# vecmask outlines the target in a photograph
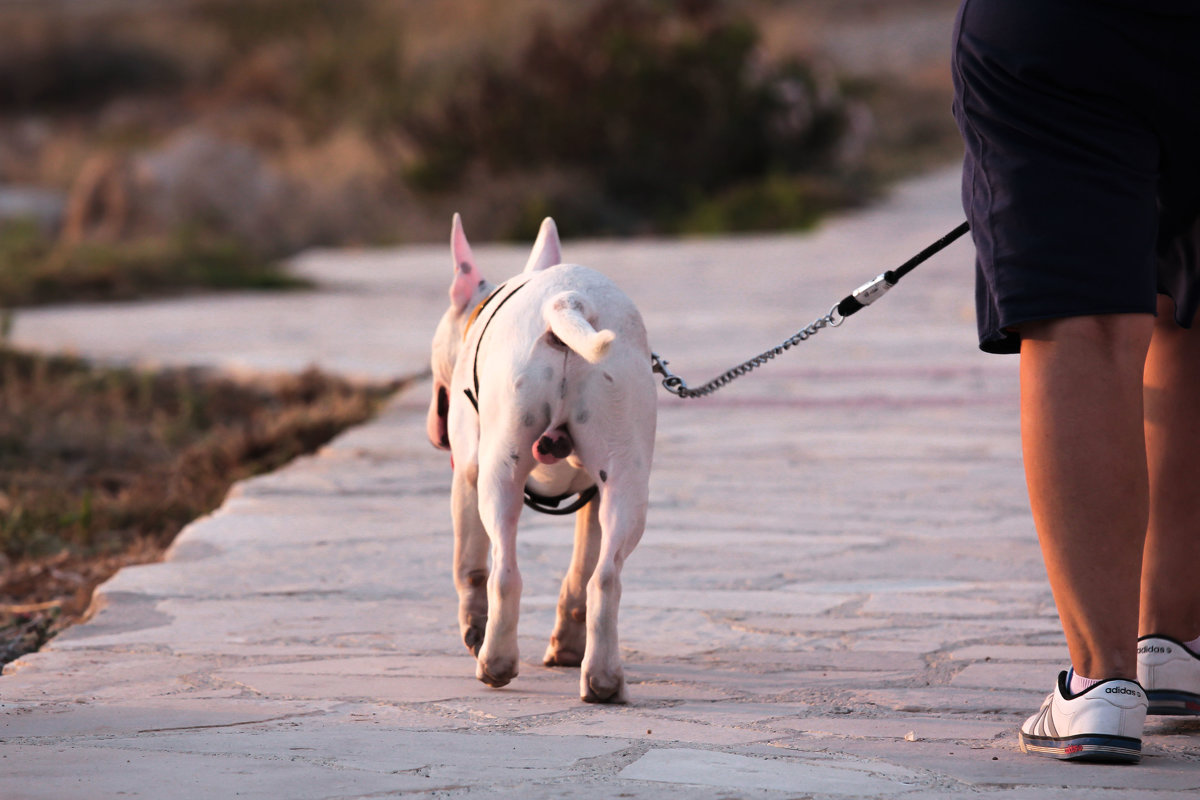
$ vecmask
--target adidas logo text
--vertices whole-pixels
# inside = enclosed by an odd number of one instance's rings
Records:
[[[1119,694],[1130,695],[1139,697],[1143,696],[1141,692],[1136,690],[1120,686],[1111,686],[1105,688],[1105,692],[1111,694]]]

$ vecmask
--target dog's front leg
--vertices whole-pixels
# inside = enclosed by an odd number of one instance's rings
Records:
[[[594,500],[576,513],[574,548],[570,565],[562,584],[557,607],[556,624],[544,657],[544,664],[548,666],[580,666],[584,655],[586,644],[586,618],[587,584],[598,560],[601,541],[601,527],[599,521],[599,502]]]
[[[599,510],[602,538],[598,562],[587,586],[587,610],[586,614],[587,644],[581,672],[581,698],[588,702],[626,703],[627,699],[619,649],[617,621],[621,590],[621,572],[624,561],[640,540],[645,527],[648,492],[646,482],[628,481],[611,481],[601,488]]]
[[[454,581],[459,599],[458,615],[461,635],[465,646],[477,657],[483,644],[488,616],[487,580],[488,576],[488,538],[479,514],[477,492],[474,479],[476,470],[465,466],[455,471],[451,489],[452,515],[454,531]]]
[[[503,687],[518,675],[519,657],[517,630],[522,581],[517,563],[516,540],[517,524],[522,505],[522,486],[510,478],[486,480],[482,474],[479,488],[480,514],[491,543],[492,564],[487,583],[487,592],[489,613],[483,645],[478,655],[476,675],[479,680],[493,687]]]

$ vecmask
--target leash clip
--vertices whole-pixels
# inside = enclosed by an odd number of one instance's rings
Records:
[[[888,273],[885,271],[853,291],[851,296],[863,306],[869,305],[884,295],[894,284],[888,278]]]
[[[667,366],[668,361],[661,358],[657,353],[651,352],[652,373],[663,376],[662,385],[667,391],[680,397],[684,397],[689,390],[684,380],[670,371]]]

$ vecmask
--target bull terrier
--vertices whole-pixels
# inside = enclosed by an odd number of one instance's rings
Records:
[[[451,238],[453,265],[450,305],[438,325],[432,347],[433,395],[426,426],[433,445],[451,452],[455,584],[459,598],[459,624],[464,643],[477,657],[476,678],[493,687],[506,686],[519,672],[517,628],[522,583],[516,549],[518,518],[527,496],[555,504],[578,493],[587,504],[575,512],[574,551],[558,600],[555,626],[543,660],[547,666],[581,666],[580,695],[587,702],[628,702],[616,633],[622,565],[644,534],[656,421],[656,392],[644,322],[631,300],[608,278],[583,266],[561,263],[561,247],[553,219],[545,219],[524,271],[497,287],[482,277],[456,213]]]

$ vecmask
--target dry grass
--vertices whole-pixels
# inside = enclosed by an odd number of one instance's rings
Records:
[[[157,560],[184,524],[218,507],[233,482],[277,468],[298,455],[314,451],[344,428],[365,421],[396,386],[359,386],[316,372],[249,384],[189,370],[150,372],[95,367],[75,359],[31,355],[0,347],[0,664],[35,648],[85,613],[94,587],[125,565]]]

